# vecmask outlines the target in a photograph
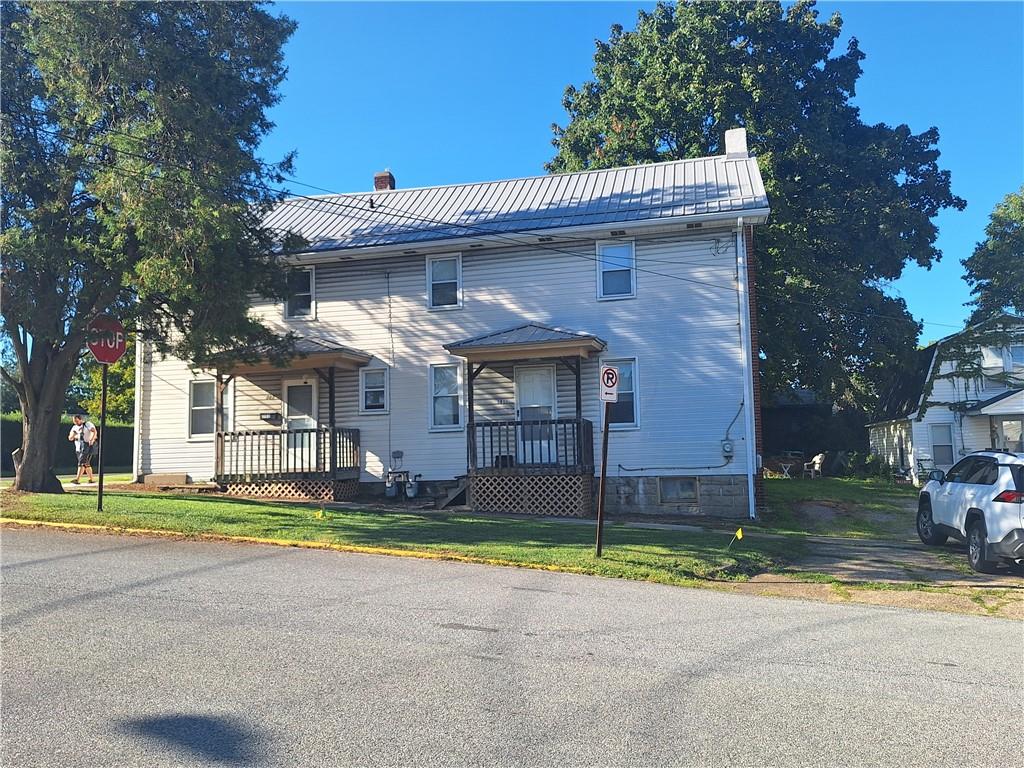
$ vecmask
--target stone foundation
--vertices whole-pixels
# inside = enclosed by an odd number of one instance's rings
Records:
[[[658,477],[608,477],[606,481],[606,502],[609,515],[646,515],[709,516],[723,518],[747,518],[749,513],[747,479],[744,475],[698,476],[697,481],[697,499],[690,501],[661,501]]]

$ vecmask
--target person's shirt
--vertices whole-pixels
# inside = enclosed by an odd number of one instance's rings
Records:
[[[72,430],[75,440],[76,449],[81,450],[86,446],[91,444],[95,440],[96,428],[91,422],[86,421],[81,424],[72,426]]]

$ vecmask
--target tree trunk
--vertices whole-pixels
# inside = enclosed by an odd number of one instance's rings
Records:
[[[27,368],[22,366],[22,391],[18,391],[22,409],[22,453],[16,469],[14,490],[48,493],[62,493],[63,489],[54,471],[55,453],[65,436],[58,433],[66,392],[72,378],[78,351],[75,346],[60,350],[47,349],[41,343],[32,349],[32,358]]]
[[[16,469],[15,489],[47,493],[63,493],[63,488],[53,469],[54,459],[54,437],[57,436],[63,402],[63,399],[49,407],[40,403],[30,421],[29,414],[23,413],[22,426],[23,439],[21,460]]]

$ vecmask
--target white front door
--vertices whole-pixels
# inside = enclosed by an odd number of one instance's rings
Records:
[[[317,402],[317,390],[315,381],[305,381],[283,382],[284,429],[289,431],[285,434],[283,462],[285,472],[308,472],[317,469],[317,435],[315,431],[295,433],[291,430],[315,430],[317,426],[316,412]]]
[[[515,388],[517,420],[524,423],[519,426],[517,438],[517,464],[548,464],[556,462],[554,430],[550,423],[544,423],[556,418],[555,370],[553,366],[515,367]]]

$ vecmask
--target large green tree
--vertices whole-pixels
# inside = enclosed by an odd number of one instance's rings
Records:
[[[12,343],[17,365],[2,375],[17,393],[23,414],[24,454],[16,475],[17,489],[60,491],[52,470],[52,437],[86,337],[87,323],[98,313],[111,312],[161,350],[202,365],[215,353],[259,348],[287,356],[289,341],[276,336],[246,313],[252,293],[280,297],[286,282],[273,254],[282,239],[261,226],[263,212],[278,197],[266,187],[290,169],[290,158],[269,166],[255,156],[259,142],[272,126],[265,113],[279,98],[278,88],[286,73],[281,50],[295,24],[252,3],[63,3],[3,2],[0,61],[0,146],[2,166],[3,331]]]
[[[966,272],[965,278],[972,288],[975,317],[983,317],[1005,310],[1012,310],[1024,316],[1024,187],[1017,191],[1009,193],[993,210],[985,230],[985,239],[977,244],[971,255],[963,261]]]
[[[920,329],[901,300],[885,290],[909,261],[927,267],[940,258],[933,219],[944,207],[964,208],[965,202],[951,193],[949,173],[938,167],[938,132],[934,127],[916,135],[907,125],[865,124],[852,102],[864,55],[853,37],[844,52],[832,55],[843,24],[838,13],[821,23],[813,2],[802,0],[786,8],[777,2],[682,2],[677,5],[659,4],[652,13],[640,12],[634,32],[613,26],[609,40],[597,41],[592,80],[566,90],[563,101],[570,120],[564,127],[553,126],[557,154],[547,167],[554,172],[653,162],[723,153],[723,132],[742,125],[761,168],[773,211],[755,238],[763,382],[768,393],[793,385],[810,386],[830,396],[868,406],[887,369],[912,351]]]

